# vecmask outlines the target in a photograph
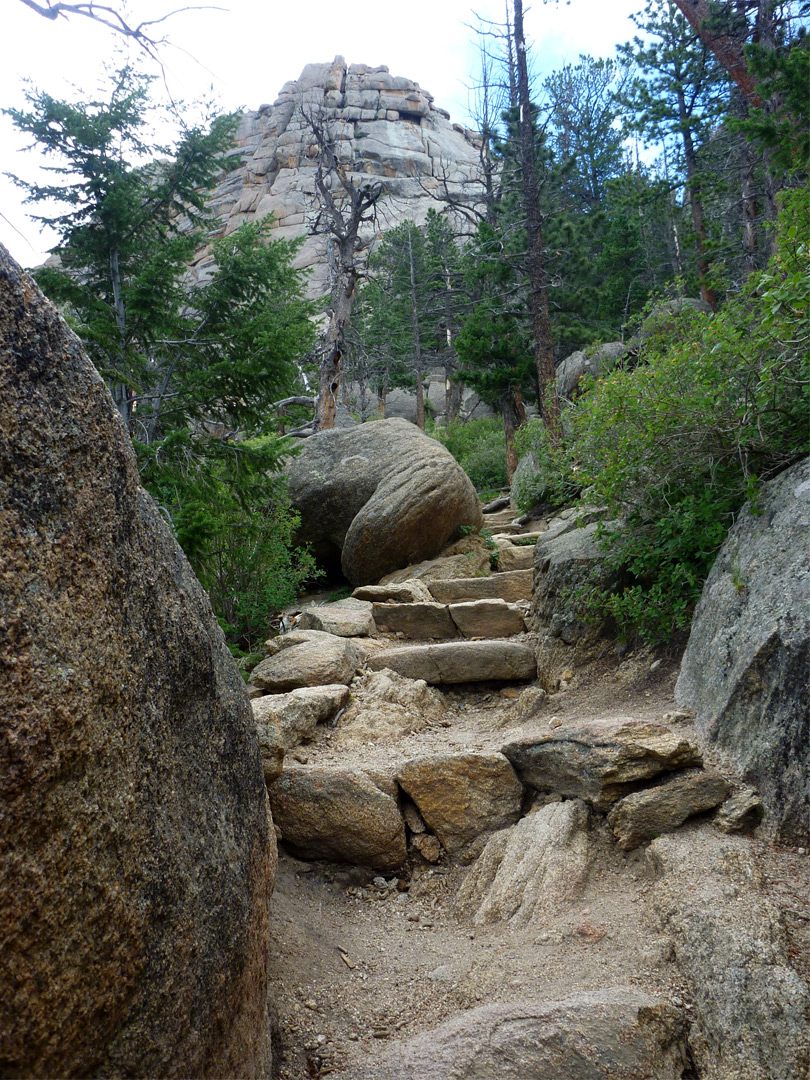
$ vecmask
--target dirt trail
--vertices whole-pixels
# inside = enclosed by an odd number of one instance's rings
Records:
[[[271,998],[276,1007],[278,1080],[294,1080],[331,1075],[351,1080],[354,1063],[387,1058],[391,1039],[407,1037],[467,1008],[534,995],[558,1000],[574,991],[617,985],[639,985],[680,1003],[684,997],[677,971],[669,960],[669,943],[655,928],[648,905],[643,851],[621,854],[603,823],[605,859],[595,867],[584,895],[559,910],[550,910],[528,929],[516,930],[503,923],[478,928],[455,916],[453,900],[466,869],[446,864],[433,867],[421,861],[400,878],[356,867],[300,862],[282,853],[273,904]],[[429,751],[500,748],[510,738],[548,729],[548,721],[611,715],[656,719],[676,710],[672,692],[676,671],[672,663],[650,674],[650,656],[617,662],[614,655],[576,677],[569,689],[550,697],[541,719],[522,725],[515,722],[514,701],[486,683],[445,692],[450,724],[400,740],[338,754],[331,747],[335,734],[326,729],[299,756],[314,764],[341,762],[370,768]]]
[[[453,1015],[480,1005],[539,997],[556,1001],[578,991],[634,985],[692,1013],[693,1007],[674,960],[673,944],[658,924],[644,847],[623,854],[603,818],[595,815],[593,828],[598,856],[581,897],[551,905],[521,929],[503,921],[478,927],[458,915],[453,904],[467,869],[446,860],[432,866],[414,853],[402,876],[347,865],[299,861],[282,852],[273,902],[270,999],[275,1013],[275,1077],[279,1080],[307,1080],[326,1076],[347,1080],[396,1056],[395,1042],[425,1031]],[[548,733],[561,724],[597,717],[630,717],[642,720],[665,720],[668,726],[693,735],[691,718],[678,711],[673,695],[680,657],[643,650],[620,657],[611,646],[597,660],[584,667],[529,720],[521,720],[516,704],[517,691],[502,684],[473,684],[440,688],[446,707],[440,722],[426,723],[410,734],[361,746],[341,744],[340,726],[321,725],[314,741],[291,754],[300,762],[391,772],[394,764],[425,754],[470,750],[498,750],[512,739]],[[751,848],[768,881],[770,895],[786,915],[792,958],[810,977],[810,883],[807,856],[750,839]]]

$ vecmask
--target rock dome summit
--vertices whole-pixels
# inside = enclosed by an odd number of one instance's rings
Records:
[[[210,205],[221,217],[223,234],[228,235],[244,223],[274,215],[274,238],[306,237],[295,263],[312,270],[308,291],[315,297],[329,291],[325,236],[310,235],[315,197],[316,144],[311,123],[324,124],[350,179],[358,186],[377,180],[383,181],[383,193],[377,204],[377,223],[367,225],[359,240],[365,250],[376,233],[388,230],[408,218],[422,224],[430,207],[437,207],[436,197],[446,194],[457,204],[473,205],[481,200],[483,189],[480,177],[481,136],[451,121],[449,113],[435,105],[432,95],[408,78],[392,75],[386,66],[348,65],[340,55],[331,62],[308,64],[297,79],[285,83],[275,101],[243,114],[230,157],[232,167],[213,192]],[[194,271],[204,277],[210,254],[206,249],[200,253]]]

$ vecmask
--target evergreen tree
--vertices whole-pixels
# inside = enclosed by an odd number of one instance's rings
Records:
[[[727,101],[727,76],[710,50],[694,36],[689,25],[672,0],[646,0],[644,12],[632,18],[645,35],[618,47],[619,54],[626,61],[637,65],[640,75],[632,81],[621,96],[630,113],[628,125],[649,140],[665,144],[678,151],[676,159],[686,186],[691,210],[702,298],[715,307],[716,301],[710,271],[711,254],[704,205],[704,180],[699,154],[702,145],[723,112]]]
[[[152,118],[148,77],[127,68],[115,73],[108,98],[69,104],[38,91],[29,91],[30,112],[8,110],[15,123],[48,152],[58,184],[23,184],[31,202],[55,200],[68,208],[40,217],[59,232],[58,263],[36,272],[44,291],[62,307],[106,381],[135,444],[144,483],[167,513],[183,546],[205,585],[220,579],[211,571],[236,551],[235,563],[256,568],[243,603],[220,596],[218,609],[238,640],[246,640],[247,611],[269,612],[282,594],[288,600],[307,564],[290,555],[287,544],[292,522],[280,481],[269,478],[289,451],[273,437],[248,442],[245,436],[266,436],[267,406],[295,383],[297,358],[313,339],[309,304],[302,299],[302,277],[291,265],[295,244],[268,243],[269,223],[246,226],[212,244],[204,282],[193,285],[187,263],[205,237],[207,195],[232,138],[233,118],[219,117],[202,127],[187,128],[174,146],[157,145],[146,137]]]
[[[504,427],[508,477],[510,481],[517,464],[515,432],[526,421],[523,394],[529,390],[536,392],[536,371],[531,344],[531,331],[526,312],[526,291],[522,273],[500,230],[484,221],[465,252],[466,282],[469,298],[469,310],[462,322],[456,345],[460,361],[459,372],[464,381],[475,389],[483,401],[500,412]],[[522,237],[515,235],[514,239],[522,256]]]
[[[234,117],[215,117],[208,125],[188,128],[174,146],[149,141],[149,122],[160,117],[150,102],[151,77],[125,67],[112,74],[108,98],[74,102],[61,101],[33,88],[25,94],[31,111],[5,110],[18,129],[32,137],[35,146],[48,155],[48,169],[57,179],[51,184],[34,184],[12,177],[27,192],[26,203],[56,202],[66,209],[31,216],[51,226],[61,238],[52,253],[58,256],[63,273],[52,269],[41,275],[42,286],[72,306],[91,356],[108,383],[124,421],[132,421],[132,397],[144,386],[151,343],[167,335],[171,313],[181,305],[183,271],[200,237],[196,231],[205,219],[205,196],[221,166],[221,158],[232,137]]]

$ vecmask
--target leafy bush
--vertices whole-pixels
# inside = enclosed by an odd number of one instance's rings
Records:
[[[430,434],[445,445],[467,474],[479,493],[491,493],[507,486],[506,446],[503,427],[499,419],[485,419],[455,421],[448,425],[434,427]]]
[[[611,516],[623,518],[623,529],[603,532],[610,567],[625,574],[626,588],[606,595],[595,586],[584,599],[593,614],[612,614],[625,629],[647,640],[660,640],[674,629],[686,627],[706,576],[736,512],[747,499],[755,506],[758,485],[809,451],[810,400],[810,250],[808,246],[808,189],[787,196],[779,221],[777,254],[763,272],[751,276],[742,292],[710,321],[681,311],[673,331],[655,335],[643,344],[638,366],[594,381],[569,414],[573,432],[570,450],[590,499],[607,504]]]

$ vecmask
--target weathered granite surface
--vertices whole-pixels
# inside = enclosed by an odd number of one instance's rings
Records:
[[[107,390],[74,335],[33,283],[0,246],[0,792],[0,1076],[266,1077],[271,1051],[266,1011],[269,899],[275,867],[275,847],[250,703],[205,594],[152,500],[140,487],[132,447]]]

